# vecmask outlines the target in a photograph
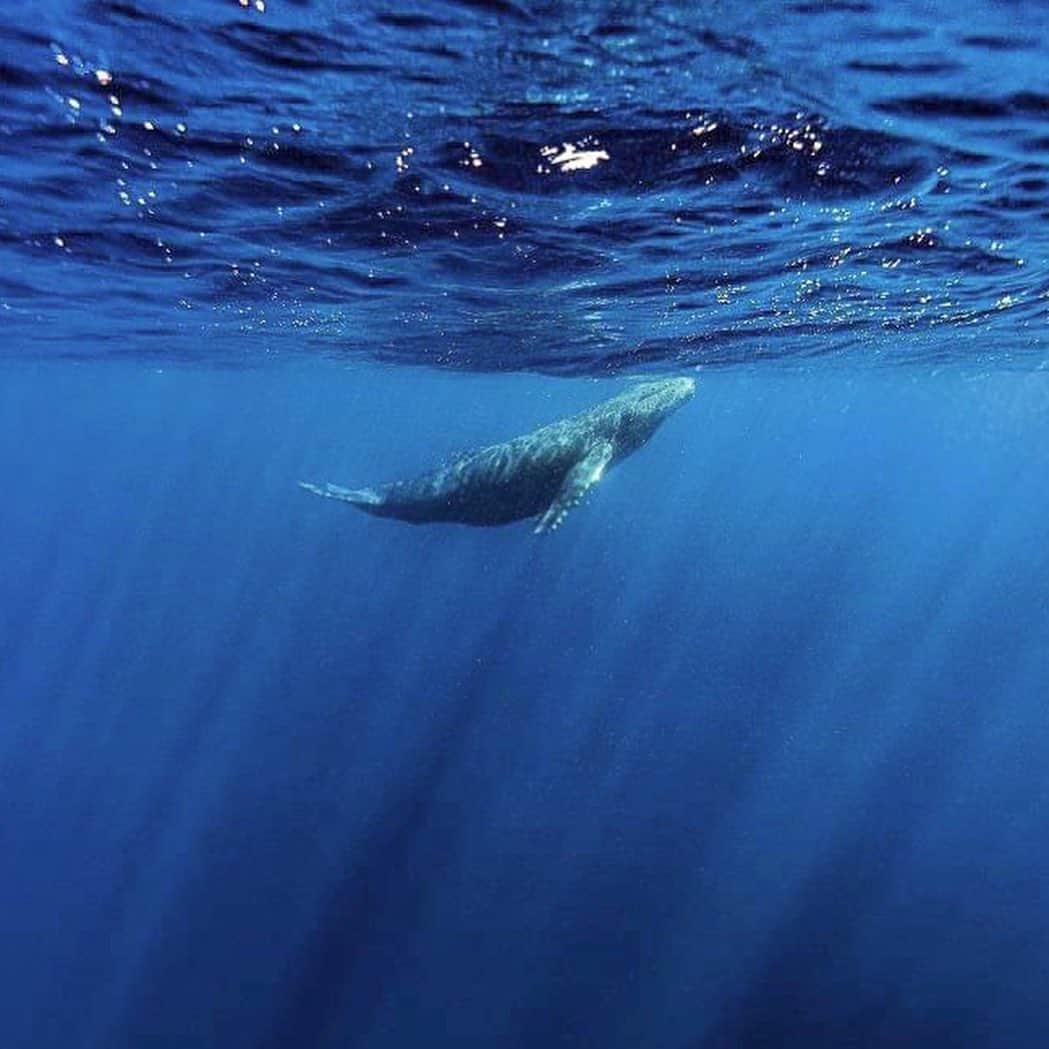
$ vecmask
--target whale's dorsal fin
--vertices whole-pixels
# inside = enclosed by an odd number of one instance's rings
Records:
[[[549,532],[558,528],[569,511],[581,502],[589,490],[600,480],[614,453],[614,449],[611,441],[603,440],[591,446],[584,456],[570,468],[563,481],[560,489],[551,504],[539,519],[534,530],[537,534]]]

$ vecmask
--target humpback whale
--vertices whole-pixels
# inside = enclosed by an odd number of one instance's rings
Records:
[[[694,396],[695,380],[682,377],[639,383],[624,392],[589,409],[502,443],[469,451],[414,479],[355,489],[301,481],[301,487],[320,496],[344,501],[367,513],[414,523],[453,522],[484,527],[537,517],[536,534],[556,530],[568,514],[611,467],[645,444],[668,416]]]

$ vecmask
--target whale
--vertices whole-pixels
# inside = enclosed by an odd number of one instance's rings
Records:
[[[411,479],[360,488],[300,481],[302,489],[322,497],[345,502],[368,514],[416,524],[444,522],[476,526],[496,526],[535,518],[534,532],[541,534],[555,531],[609,470],[648,442],[665,420],[695,395],[695,379],[685,376],[634,383],[629,389],[578,414],[564,418],[507,441],[463,452],[437,467]]]

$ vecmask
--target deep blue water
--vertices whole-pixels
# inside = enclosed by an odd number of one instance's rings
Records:
[[[23,1049],[236,1049],[441,1046],[691,1049],[936,1046],[1045,1049],[1049,822],[1049,344],[1049,5],[1013,2],[661,4],[443,0],[417,4],[102,0],[0,3],[0,611],[0,1045]],[[651,373],[694,375],[698,392],[633,459],[615,467],[556,534],[382,521],[300,492],[301,477],[357,485],[408,476],[462,449],[504,439],[586,407]]]

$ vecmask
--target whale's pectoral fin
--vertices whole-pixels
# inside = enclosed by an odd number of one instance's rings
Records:
[[[569,511],[580,503],[590,489],[600,480],[614,453],[613,444],[608,441],[601,441],[591,447],[587,453],[569,470],[558,493],[549,507],[539,519],[534,531],[538,534],[552,531],[559,527]]]

